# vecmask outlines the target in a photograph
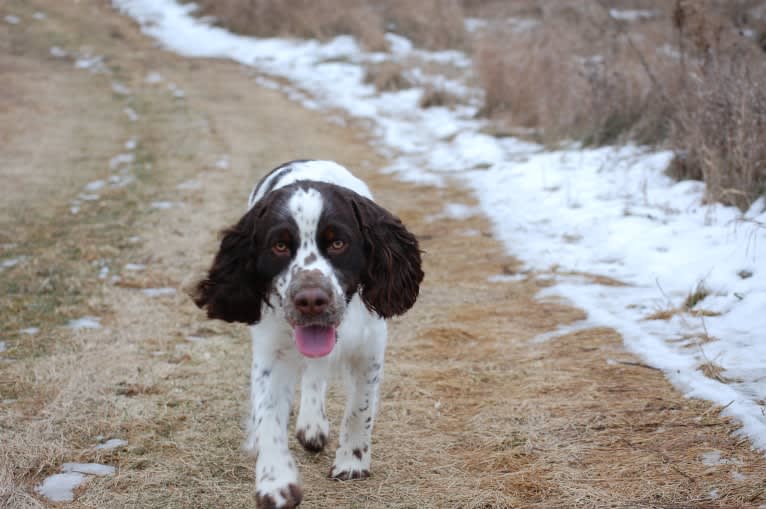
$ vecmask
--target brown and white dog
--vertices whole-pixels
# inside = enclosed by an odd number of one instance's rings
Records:
[[[323,449],[328,440],[329,424],[323,407],[327,385],[335,373],[341,375],[347,386],[348,399],[330,477],[341,480],[361,479],[370,475],[371,435],[383,369],[387,330],[385,319],[406,312],[415,303],[423,276],[418,241],[395,216],[373,202],[369,188],[346,169],[331,161],[304,160],[290,162],[276,168],[259,182],[250,195],[248,211],[235,225],[224,231],[220,248],[206,277],[196,285],[193,297],[198,306],[207,310],[208,317],[251,325],[253,357],[251,375],[251,413],[246,448],[256,453],[256,500],[259,507],[295,508],[302,499],[298,470],[288,448],[287,429],[296,382],[302,373],[300,407],[296,423],[297,437],[304,448],[315,453]]]

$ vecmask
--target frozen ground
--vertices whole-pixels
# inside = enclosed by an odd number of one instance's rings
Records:
[[[621,333],[628,348],[659,369],[688,396],[707,399],[725,407],[724,413],[742,421],[742,430],[758,448],[766,449],[766,273],[766,214],[763,201],[756,203],[745,216],[733,208],[702,204],[702,184],[692,182],[675,183],[662,174],[671,154],[650,152],[631,146],[583,150],[576,147],[555,152],[512,138],[496,138],[481,133],[481,122],[474,119],[480,93],[460,83],[413,69],[416,84],[437,83],[465,99],[466,107],[419,109],[422,87],[382,94],[363,82],[365,62],[409,58],[449,62],[470,72],[469,58],[458,52],[427,53],[414,48],[403,38],[390,34],[391,53],[364,53],[351,37],[339,37],[330,42],[248,38],[234,35],[194,19],[189,12],[194,7],[169,0],[112,0],[117,8],[136,19],[145,31],[169,49],[186,56],[229,58],[269,74],[291,80],[284,92],[308,108],[336,110],[371,123],[381,150],[395,158],[389,170],[409,181],[439,186],[445,177],[459,178],[474,190],[484,212],[492,219],[496,233],[510,253],[524,261],[530,271],[553,273],[556,284],[540,294],[540,298],[565,298],[588,312],[588,320],[536,338],[529,346],[580,328],[608,325]],[[445,214],[465,213],[464,204],[445,204]],[[703,298],[687,302],[687,297],[699,288]],[[280,86],[262,78],[263,86]]]

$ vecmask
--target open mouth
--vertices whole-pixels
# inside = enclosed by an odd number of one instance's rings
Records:
[[[305,326],[294,326],[294,336],[296,345],[300,352],[304,355],[311,358],[318,358],[328,355],[334,347],[336,342],[336,331],[335,327],[318,325],[309,325]]]

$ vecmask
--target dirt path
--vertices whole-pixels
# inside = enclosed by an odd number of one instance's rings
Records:
[[[0,508],[55,506],[34,494],[34,487],[66,462],[100,462],[118,467],[116,475],[91,478],[64,507],[214,508],[254,507],[253,460],[240,451],[248,388],[249,344],[246,328],[205,321],[182,291],[151,298],[143,289],[180,288],[210,261],[218,230],[240,217],[251,184],[276,163],[301,157],[338,159],[368,181],[378,200],[397,213],[423,241],[427,277],[416,309],[392,323],[382,401],[374,435],[373,478],[363,482],[339,483],[326,479],[336,442],[320,455],[309,455],[292,443],[304,480],[305,507],[758,507],[766,502],[766,463],[708,403],[684,399],[656,372],[623,351],[621,339],[611,330],[591,329],[537,344],[534,337],[582,317],[582,312],[559,302],[534,299],[546,282],[545,274],[531,274],[521,282],[489,282],[488,277],[517,270],[481,216],[457,221],[441,214],[445,203],[475,203],[463,189],[412,187],[375,172],[384,164],[358,130],[329,123],[321,113],[305,111],[279,93],[256,87],[253,72],[228,62],[185,60],[161,51],[100,0],[69,2],[8,0],[3,7],[23,20],[0,28],[0,68],[14,77],[0,95],[0,178],[14,187],[0,199],[0,260],[21,259],[2,273],[1,324],[7,351],[0,353]],[[89,182],[114,176],[133,177],[124,185],[97,189],[98,198],[78,201],[79,213],[71,214],[72,203]],[[103,55],[104,72],[74,68],[75,57],[53,58],[48,51],[55,44],[73,55]],[[102,328],[74,331],[62,325],[85,314],[100,317]],[[104,451],[94,447],[110,437],[127,440],[126,446]],[[341,414],[340,398],[331,391],[329,410],[333,424]],[[109,164],[119,154],[132,154],[132,162]],[[34,336],[16,332],[32,325],[41,328]],[[144,265],[143,270],[128,270],[127,263]]]

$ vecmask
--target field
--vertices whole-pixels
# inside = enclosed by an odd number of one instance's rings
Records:
[[[541,343],[532,339],[584,318],[584,311],[557,299],[538,299],[539,291],[551,284],[549,272],[528,272],[512,281],[492,281],[491,275],[518,275],[522,265],[506,252],[484,215],[457,217],[443,214],[445,202],[476,206],[472,192],[452,182],[440,187],[406,183],[380,171],[393,155],[381,155],[360,123],[302,107],[282,92],[259,86],[259,72],[229,61],[185,58],[163,50],[104,0],[69,2],[7,0],[0,15],[12,12],[20,21],[0,24],[0,177],[6,190],[0,199],[0,256],[13,261],[0,271],[0,508],[74,507],[194,508],[254,506],[254,460],[240,450],[247,407],[250,345],[246,328],[207,321],[183,291],[203,271],[216,247],[217,231],[239,219],[252,183],[280,162],[305,156],[339,160],[368,182],[378,201],[397,213],[423,243],[426,277],[416,308],[392,322],[381,406],[373,437],[373,476],[367,481],[339,483],[326,478],[337,441],[333,435],[327,451],[313,456],[290,442],[303,478],[305,507],[647,507],[760,507],[766,504],[766,458],[735,432],[738,424],[719,415],[720,407],[681,395],[661,373],[627,352],[615,330],[591,327]],[[51,503],[35,489],[66,462],[97,463],[116,467],[113,475],[88,475],[71,502]],[[342,395],[333,391],[328,410],[334,425],[342,409]],[[97,448],[112,438],[125,441],[114,448]],[[90,327],[71,322],[88,316]]]

